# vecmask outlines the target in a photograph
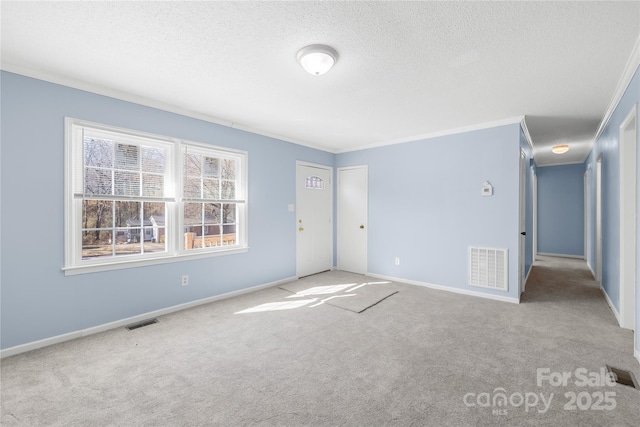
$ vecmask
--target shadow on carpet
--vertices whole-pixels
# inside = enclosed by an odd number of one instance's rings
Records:
[[[293,282],[287,283],[279,286],[279,288],[295,294],[287,297],[287,299],[292,299],[306,297],[314,297],[319,299],[318,304],[326,304],[357,313],[360,313],[388,298],[398,292],[396,286],[393,282],[385,281],[359,282],[353,282],[337,284],[325,284],[319,283],[309,277]]]

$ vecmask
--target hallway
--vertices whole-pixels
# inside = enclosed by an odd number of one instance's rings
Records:
[[[534,309],[538,312],[536,321],[538,326],[549,331],[549,340],[556,336],[563,336],[565,345],[557,349],[579,365],[590,359],[593,364],[609,365],[633,370],[638,379],[640,370],[633,356],[633,331],[619,327],[615,317],[608,304],[603,293],[584,260],[579,259],[545,256],[539,255],[534,264],[521,300],[521,305],[525,310]]]

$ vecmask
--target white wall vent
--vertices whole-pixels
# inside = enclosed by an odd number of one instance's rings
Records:
[[[507,250],[501,249],[469,247],[469,284],[473,286],[506,291],[508,290],[508,273]]]

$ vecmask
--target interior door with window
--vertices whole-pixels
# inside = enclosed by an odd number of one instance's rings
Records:
[[[296,171],[296,198],[297,268],[297,277],[303,277],[332,269],[332,251],[333,239],[332,216],[332,168],[317,165],[298,163]]]

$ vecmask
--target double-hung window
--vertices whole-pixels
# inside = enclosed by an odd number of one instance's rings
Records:
[[[65,173],[65,272],[70,274],[150,264],[185,258],[225,254],[246,251],[246,180],[247,156],[244,152],[101,125],[68,118],[66,122]]]

